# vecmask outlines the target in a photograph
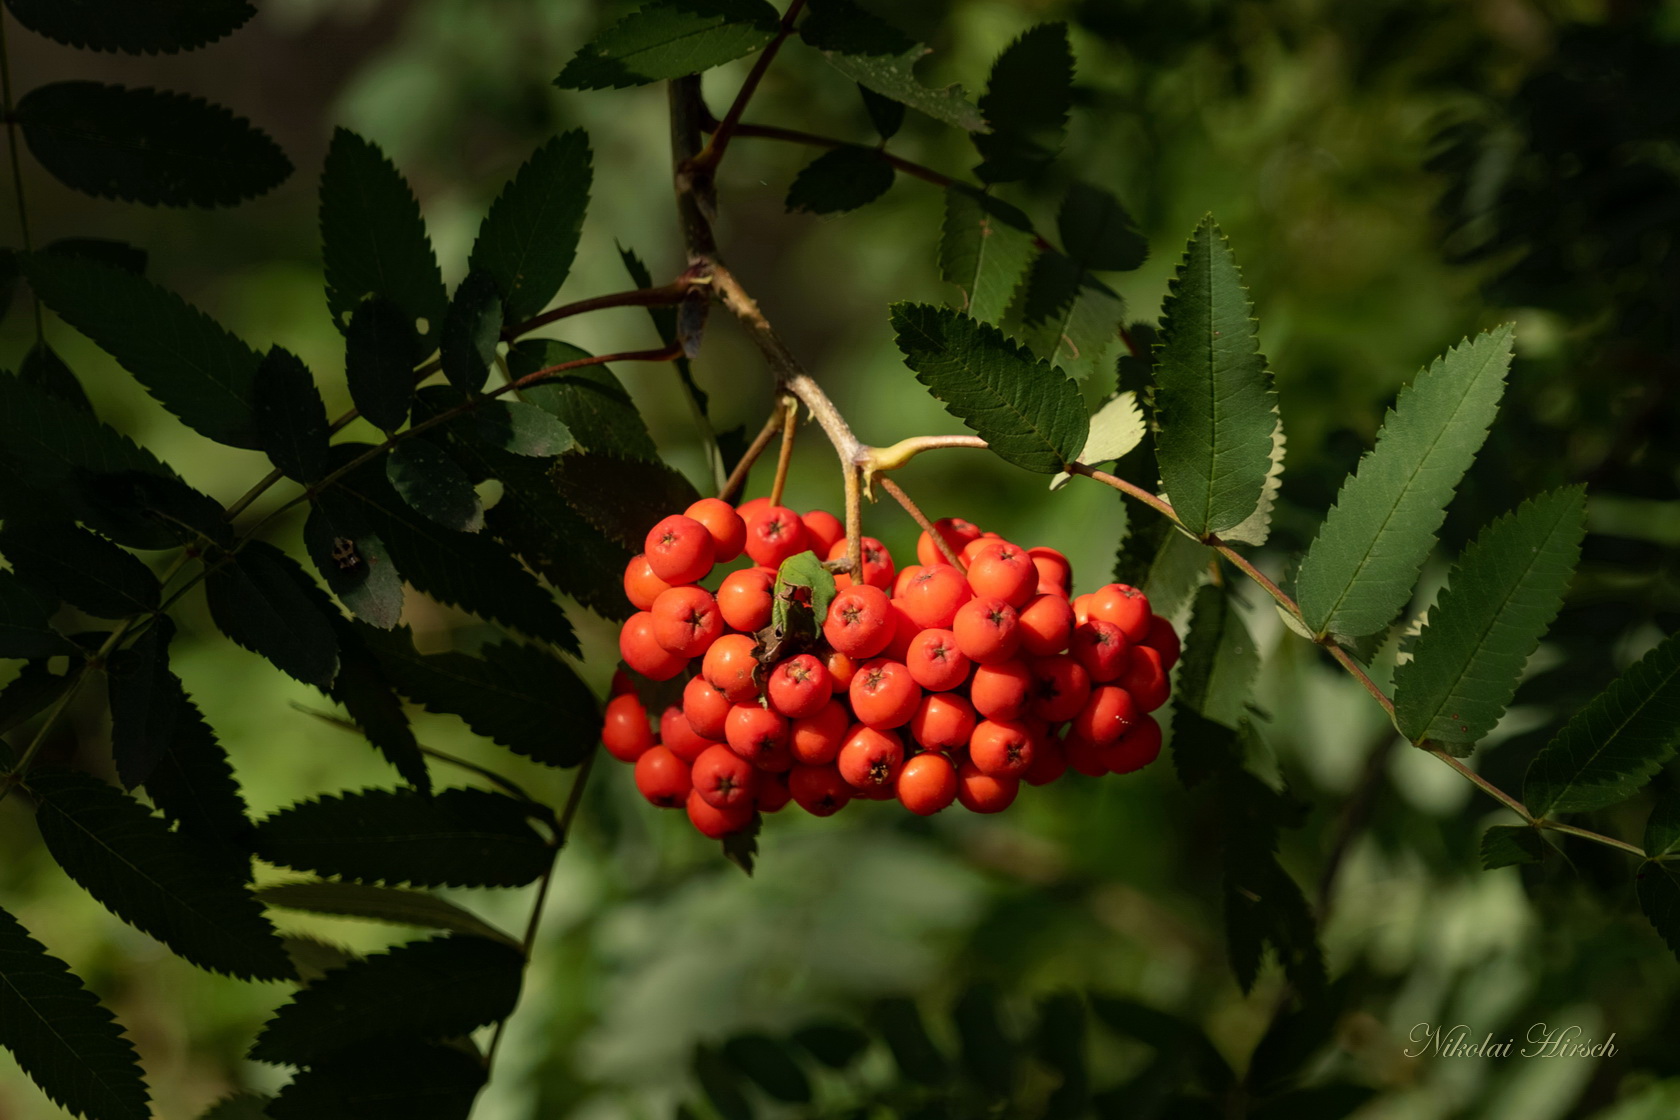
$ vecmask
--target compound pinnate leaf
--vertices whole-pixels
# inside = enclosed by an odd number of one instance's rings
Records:
[[[150,1116],[149,1095],[135,1050],[113,1015],[63,962],[46,951],[10,913],[0,908],[0,1046],[11,1052],[21,1069],[55,1102],[68,1111],[91,1120],[146,1120]]]
[[[1386,418],[1374,449],[1363,456],[1353,477],[1347,480],[1302,562],[1297,577],[1298,599],[1306,625],[1315,633],[1350,642],[1388,626],[1408,598],[1457,486],[1482,445],[1498,407],[1512,354],[1512,329],[1507,325],[1459,344],[1420,373],[1401,393]]]
[[[526,457],[549,458],[570,450],[575,445],[570,431],[554,414],[533,403],[497,399],[482,402],[461,425],[470,430],[470,438],[479,445]]]
[[[760,48],[774,38],[780,21],[776,10],[764,0],[654,0],[610,26],[577,52],[554,81],[560,88],[579,89],[622,88],[682,77],[717,67]]]
[[[453,902],[425,892],[353,882],[315,881],[276,884],[257,890],[257,897],[265,905],[322,914],[358,918],[399,925],[437,929],[489,939],[517,947],[517,941]]]
[[[723,1045],[723,1055],[726,1060],[773,1099],[789,1103],[809,1103],[812,1098],[812,1087],[808,1077],[783,1043],[763,1033],[746,1033],[730,1037]]]
[[[92,416],[93,408],[75,374],[57,353],[42,340],[28,350],[19,366],[18,377],[46,394],[61,400]]]
[[[444,527],[465,533],[475,533],[483,527],[483,508],[472,482],[459,465],[433,443],[423,439],[408,439],[396,445],[386,457],[386,474],[393,488],[412,509]]]
[[[304,528],[304,542],[309,555],[334,595],[359,618],[385,630],[395,626],[401,615],[404,597],[402,580],[385,547],[359,507],[331,492],[322,494],[312,506]]]
[[[292,978],[293,969],[281,943],[243,882],[220,856],[202,850],[149,813],[142,804],[117,789],[87,775],[65,770],[32,771],[27,786],[38,798],[37,824],[48,850],[64,871],[117,917],[159,940],[182,958],[201,967],[252,981]]]
[[[1092,271],[1128,271],[1141,267],[1147,256],[1147,242],[1127,210],[1110,191],[1077,181],[1067,191],[1057,215],[1057,229],[1066,255],[1084,269]],[[1220,236],[1216,227],[1210,218],[1204,220],[1203,228],[1211,226],[1215,235]]]
[[[18,666],[16,673],[4,687],[0,687],[0,736],[7,734],[44,710],[61,696],[71,682],[69,676],[51,673],[48,658],[38,658]],[[0,743],[0,765],[11,766],[12,760]]]
[[[147,251],[124,241],[102,238],[80,237],[57,238],[42,248],[42,253],[56,253],[87,258],[141,276],[145,271],[149,260]]]
[[[448,297],[419,206],[406,180],[375,144],[343,128],[336,130],[325,161],[320,187],[319,217],[328,309],[342,330],[362,300],[377,294],[400,308],[411,330],[424,320],[425,330],[418,330],[427,351],[436,345]]]
[[[1483,870],[1489,870],[1523,863],[1540,862],[1549,848],[1536,828],[1528,825],[1490,827],[1482,836],[1480,846],[1480,857]]]
[[[957,417],[983,437],[998,456],[1024,469],[1053,475],[1075,460],[1087,437],[1089,420],[1078,386],[1007,338],[995,328],[951,310],[923,304],[894,304],[891,314],[899,348],[918,379]]]
[[[598,365],[575,368],[521,391],[522,400],[542,409],[562,422],[580,450],[605,452],[627,458],[656,459],[659,454],[644,422],[627,391],[607,366]],[[570,344],[548,339],[529,339],[512,346],[507,355],[509,370],[515,380],[572,360],[589,357],[588,353]]]
[[[1146,431],[1145,421],[1137,403],[1135,392],[1126,391],[1106,401],[1091,418],[1086,442],[1077,460],[1089,467],[1116,460],[1128,454],[1140,444]],[[1065,472],[1059,472],[1050,483],[1050,490],[1060,489],[1072,477]]]
[[[80,256],[38,253],[25,258],[25,271],[34,290],[48,307],[111,355],[172,413],[200,433],[222,444],[261,450],[264,441],[254,416],[254,380],[262,356],[178,296],[130,273]]]
[[[965,311],[975,319],[995,323],[1001,321],[1013,301],[1038,247],[1028,216],[1012,206],[961,184],[954,184],[946,190],[946,205],[938,257],[943,278],[961,287],[966,301]]]
[[[1680,959],[1680,865],[1673,862],[1652,860],[1640,865],[1637,881],[1637,893],[1642,911],[1676,956]]]
[[[787,211],[804,211],[818,215],[845,212],[864,206],[883,195],[894,183],[894,171],[881,152],[867,147],[844,145],[819,156],[801,171],[790,186],[785,202]]]
[[[975,144],[984,161],[974,172],[983,181],[991,183],[1027,178],[1052,161],[1060,148],[1071,102],[1074,62],[1064,23],[1040,24],[1021,35],[1000,54],[992,68],[986,93],[978,104],[992,132],[973,136]]]
[[[1254,513],[1261,500],[1270,467],[1271,436],[1275,426],[1275,400],[1264,356],[1260,354],[1251,309],[1234,256],[1211,216],[1196,229],[1174,278],[1163,309],[1163,338],[1156,348],[1154,405],[1157,425],[1156,450],[1162,482],[1185,529],[1199,537],[1238,525]]]
[[[64,185],[91,195],[165,206],[229,206],[270,191],[289,175],[293,165],[269,136],[225,108],[188,95],[82,81],[64,81],[35,88],[19,101],[14,112],[33,156]]]
[[[700,496],[683,474],[659,460],[624,459],[601,453],[568,455],[556,461],[551,477],[557,491],[577,513],[611,539],[637,552],[643,549],[647,532],[672,509],[686,508]]]
[[[858,84],[857,89],[873,126],[884,141],[892,138],[902,126],[907,108],[901,103],[879,94],[865,86]]]
[[[592,694],[565,662],[534,646],[507,641],[486,645],[477,658],[453,651],[427,655],[416,652],[406,627],[387,633],[363,628],[361,632],[396,689],[430,711],[460,716],[474,732],[545,765],[566,767],[578,764],[593,749],[599,705]]]
[[[295,561],[267,542],[251,541],[225,562],[213,566],[206,578],[206,596],[212,619],[220,631],[237,644],[260,655],[300,682],[324,688],[330,685],[338,669],[338,647],[331,620],[338,613],[332,603]]]
[[[160,597],[159,581],[142,561],[106,539],[66,521],[36,522],[13,518],[0,529],[0,550],[20,578],[99,618],[119,619],[156,608]]]
[[[363,630],[346,619],[338,618],[334,623],[340,650],[340,671],[328,695],[344,708],[368,741],[418,793],[430,794],[431,780],[425,757],[415,737],[401,701],[374,654],[362,638]]]
[[[283,473],[299,482],[309,483],[317,480],[325,473],[328,454],[329,429],[324,404],[310,372],[300,358],[275,345],[257,367],[254,388],[254,416],[270,459]]]
[[[968,100],[960,84],[937,90],[922,84],[914,75],[915,65],[930,49],[848,0],[820,0],[800,26],[802,40],[819,51],[834,68],[864,87],[952,126],[972,132],[986,129],[985,119],[978,107]]]
[[[1236,730],[1244,719],[1251,688],[1260,667],[1260,653],[1234,603],[1223,588],[1207,584],[1197,591],[1192,619],[1175,688],[1175,708],[1192,708],[1204,717]]]
[[[1486,526],[1465,550],[1412,650],[1412,658],[1394,671],[1396,719],[1401,732],[1415,742],[1426,740],[1465,750],[1493,729],[1515,693],[1523,667],[1561,607],[1579,555],[1585,528],[1585,488],[1576,485],[1541,495]]]
[[[1680,850],[1680,796],[1670,795],[1657,802],[1648,819],[1644,835],[1643,844],[1646,854],[1653,859],[1674,854]]]
[[[175,737],[184,694],[169,667],[169,647],[176,631],[173,623],[166,615],[158,618],[129,648],[113,654],[107,665],[112,754],[119,782],[128,790],[147,781]]]
[[[1220,538],[1227,543],[1245,543],[1258,547],[1265,544],[1269,537],[1273,513],[1280,490],[1287,444],[1281,417],[1275,417],[1269,456],[1270,463],[1257,508],[1250,516],[1235,526],[1221,531]]]
[[[1018,324],[1017,335],[1030,349],[1060,367],[1081,375],[1101,372],[1118,336],[1125,305],[1116,293],[1071,256],[1047,249],[1038,252],[1009,312],[1010,321]]]
[[[226,752],[213,731],[172,673],[167,683],[172,703],[177,707],[172,737],[141,787],[164,816],[178,825],[181,834],[227,856],[229,864],[243,877],[248,877],[251,827],[247,807]]]
[[[464,392],[475,392],[482,388],[494,363],[504,321],[504,307],[496,278],[488,271],[475,268],[458,286],[446,312],[442,330],[440,356],[442,367],[451,385]]]
[[[333,1052],[398,1036],[432,1041],[469,1034],[472,1030],[507,1017],[517,1000],[526,958],[517,946],[478,937],[445,936],[434,940],[413,942],[351,962],[302,989],[267,1022],[249,1051],[252,1059],[275,1064],[311,1065]]]
[[[468,788],[449,788],[428,797],[411,789],[355,791],[299,802],[256,823],[256,852],[267,861],[292,869],[365,882],[422,887],[512,887],[534,882],[550,864],[551,850],[528,821],[528,806],[503,794]]]
[[[535,151],[499,195],[480,227],[469,260],[469,270],[489,272],[499,291],[510,323],[535,316],[559,290],[570,271],[588,204],[592,178],[592,158],[587,136],[579,129],[559,135]]]
[[[23,26],[54,41],[81,48],[137,54],[173,53],[205,46],[241,27],[257,10],[246,0],[156,0],[141,4],[118,0],[5,0],[6,6]]]
[[[1536,817],[1598,809],[1620,802],[1635,793],[1672,757],[1680,743],[1680,636],[1679,632],[1657,645],[1571,718],[1534,759],[1524,779],[1524,802]]]
[[[407,421],[416,383],[413,356],[417,348],[413,317],[391,300],[375,294],[356,305],[345,328],[345,365],[347,385],[359,413],[380,429],[391,433]]]
[[[0,658],[34,658],[77,653],[76,648],[50,625],[49,619],[58,606],[56,601],[42,594],[10,572],[0,572]]]
[[[295,1075],[266,1108],[267,1120],[468,1120],[476,1096],[488,1076],[482,1059],[455,1045],[398,1039],[331,1053]]]
[[[128,471],[87,476],[77,479],[77,498],[81,506],[79,518],[121,544],[144,549],[174,548],[184,544],[202,548],[205,542],[224,548],[233,548],[233,531],[220,503],[172,476],[143,471]]]

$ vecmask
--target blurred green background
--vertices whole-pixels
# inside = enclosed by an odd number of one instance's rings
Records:
[[[1290,456],[1268,570],[1298,554],[1405,379],[1467,332],[1514,319],[1520,352],[1504,414],[1450,515],[1420,606],[1475,528],[1542,486],[1592,483],[1591,534],[1571,602],[1478,764],[1509,789],[1559,721],[1678,622],[1680,322],[1680,5],[1610,0],[1181,0],[908,0],[879,8],[935,48],[921,76],[979,91],[995,54],[1035,22],[1070,21],[1078,95],[1065,156],[1045,183],[1005,192],[1047,229],[1073,175],[1116,192],[1150,240],[1150,261],[1114,281],[1133,321],[1152,322],[1183,242],[1204,212],[1217,216],[1244,267],[1287,425]],[[1007,815],[920,820],[866,803],[826,821],[785,813],[769,819],[750,881],[678,820],[642,804],[624,767],[600,766],[552,890],[527,988],[477,1117],[657,1117],[693,1097],[691,1050],[747,1027],[782,1032],[821,1016],[856,1022],[877,996],[911,995],[949,1045],[951,1004],[976,981],[996,987],[1010,1023],[1028,1024],[1035,1001],[1063,989],[1123,994],[1197,1022],[1240,1072],[1281,996],[1276,968],[1244,999],[1225,964],[1212,825],[1164,761],[1137,775],[1027,790]],[[1283,860],[1324,915],[1326,960],[1353,992],[1312,1069],[1379,1090],[1362,1119],[1680,1116],[1680,971],[1632,902],[1630,865],[1616,854],[1574,845],[1536,868],[1479,870],[1478,833],[1509,817],[1434,760],[1395,745],[1375,705],[1250,595],[1249,622],[1266,662],[1254,695],[1272,772],[1311,807],[1303,828],[1285,835]],[[34,237],[117,236],[151,251],[150,272],[260,348],[282,342],[320,374],[330,411],[343,410],[342,344],[322,301],[314,189],[334,124],[376,140],[415,185],[448,281],[459,280],[479,217],[522,159],[556,130],[585,127],[595,148],[595,196],[565,300],[627,287],[614,242],[637,249],[660,283],[680,270],[662,89],[562,93],[549,80],[615,5],[525,0],[269,0],[247,28],[192,55],[130,58],[71,51],[9,26],[14,91],[72,76],[191,91],[229,105],[275,136],[298,168],[282,188],[234,210],[185,213],[81,198],[23,162]],[[875,206],[828,220],[784,213],[784,191],[812,150],[742,138],[719,177],[723,253],[867,443],[959,428],[900,364],[885,314],[890,300],[953,300],[936,267],[940,194],[905,177]],[[0,811],[0,898],[117,1011],[143,1055],[161,1117],[190,1117],[232,1087],[273,1088],[284,1076],[240,1055],[282,992],[200,973],[101,911],[46,859],[16,798]],[[214,634],[198,598],[185,600],[175,667],[230,751],[255,813],[322,791],[395,781],[364,744],[293,707],[322,701]],[[1057,492],[987,456],[958,450],[920,458],[897,477],[931,516],[963,515],[1020,542],[1062,548],[1083,591],[1108,581],[1125,520],[1110,491],[1076,483]],[[49,339],[81,377],[101,416],[134,435],[218,500],[231,501],[267,470],[261,456],[200,440],[69,328],[49,322]],[[748,119],[874,142],[854,88],[793,43],[767,77]],[[1519,1037],[1536,1021],[1617,1037],[1614,1058],[1486,1060],[1403,1057],[1409,1030],[1424,1021]],[[762,424],[771,386],[756,353],[719,313],[695,368],[719,429]],[[705,488],[705,456],[686,401],[669,367],[617,367],[668,457]],[[557,805],[571,780],[475,741],[456,720],[414,712],[423,743],[493,764]],[[977,162],[965,138],[913,113],[891,150],[956,175]],[[651,345],[646,315],[632,308],[570,321],[561,337],[596,352]],[[833,456],[809,428],[794,457],[792,505],[840,507]],[[409,621],[430,650],[475,643],[480,624],[410,597]],[[387,928],[285,914],[284,928],[364,951],[396,939]],[[0,1058],[0,1118],[58,1115],[12,1065]],[[1106,1086],[1142,1068],[1148,1048],[1092,1038],[1092,1076]],[[615,653],[611,626],[577,609],[589,679],[604,690]],[[522,892],[455,892],[494,923],[518,930],[530,901]],[[908,558],[915,527],[890,502],[866,510],[866,530]],[[100,697],[82,697],[58,750],[102,735]],[[709,103],[720,113],[746,69],[738,63],[705,76]],[[24,315],[0,328],[0,365],[13,367],[30,340]],[[1589,823],[1636,839],[1643,805]],[[271,538],[296,552],[300,520],[280,519]],[[1093,403],[1115,387],[1107,375],[1086,381]]]

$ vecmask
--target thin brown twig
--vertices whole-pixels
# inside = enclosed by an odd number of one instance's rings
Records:
[[[848,569],[860,582],[862,573],[861,518],[861,469],[855,463],[848,463],[844,467],[845,519]]]
[[[783,422],[777,466],[770,494],[770,505],[780,506],[790,464],[798,420],[798,403],[791,398],[785,398],[782,404]]]
[[[948,562],[960,572],[966,573],[966,569],[959,557],[942,534],[936,531],[934,526],[919,507],[896,482],[887,477],[881,477],[879,481],[881,485],[911,516],[930,538]]]
[[[857,146],[840,139],[778,126],[740,123],[733,130],[734,136],[776,140],[832,149]],[[954,178],[929,167],[898,156],[883,149],[875,149],[881,159],[900,172],[946,190],[958,182]]]
[[[680,303],[693,286],[690,280],[680,280],[658,287],[641,288],[606,294],[559,306],[521,322],[505,327],[501,333],[503,340],[512,340],[557,321],[592,311],[619,307],[658,306]]]
[[[775,410],[731,472],[718,494],[718,498],[730,502],[743,487],[751,468],[778,432],[782,430],[782,417]]]
[[[692,170],[708,172],[715,171],[740,123],[741,117],[781,46],[792,33],[795,23],[805,4],[805,0],[792,0],[782,19],[776,35],[759,54],[723,119],[717,123],[710,142],[692,161]]]

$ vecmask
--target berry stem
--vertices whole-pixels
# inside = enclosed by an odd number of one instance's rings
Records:
[[[790,463],[798,421],[798,402],[791,398],[784,398],[780,409],[782,416],[781,440],[776,471],[770,494],[770,505],[781,506],[783,493]]]
[[[933,525],[916,504],[892,479],[884,477],[879,480],[881,485],[911,516],[928,535],[945,558],[955,568],[966,575],[966,568],[943,535],[937,532]]]
[[[775,411],[770,417],[733,469],[718,494],[719,499],[732,501],[744,485],[751,468],[776,434],[783,429],[781,418]]]
[[[862,570],[861,525],[861,468],[854,464],[848,464],[844,468],[847,557],[848,570],[861,582]]]
[[[692,280],[680,279],[664,286],[632,289],[589,298],[562,305],[523,321],[506,326],[501,333],[502,339],[511,341],[551,323],[580,314],[602,309],[641,306],[661,306],[681,303],[694,284]]]
[[[737,132],[741,117],[782,44],[792,33],[796,21],[805,6],[805,0],[792,0],[782,19],[776,35],[761,51],[721,122],[717,123],[711,139],[704,149],[690,161],[690,172],[712,173],[722,158],[731,139]]]

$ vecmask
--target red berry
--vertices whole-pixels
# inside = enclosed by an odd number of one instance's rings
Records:
[[[663,744],[684,761],[692,763],[705,749],[718,743],[722,736],[716,740],[703,736],[695,731],[681,708],[671,705],[665,709],[660,718],[660,739]]]
[[[699,657],[724,630],[724,622],[713,596],[705,590],[690,585],[672,588],[660,595],[651,611],[654,619],[654,638],[664,649],[686,658]]]
[[[1132,694],[1142,712],[1153,712],[1165,703],[1170,693],[1170,682],[1163,665],[1160,653],[1149,645],[1133,647],[1129,663],[1117,682]]]
[[[904,751],[900,739],[890,731],[880,731],[861,724],[852,726],[836,760],[840,775],[857,790],[891,788],[904,761]]]
[[[895,567],[889,552],[879,540],[871,537],[862,537],[860,541],[863,573],[862,581],[857,581],[844,572],[835,576],[837,587],[844,587],[859,582],[885,590],[894,587]],[[830,547],[824,558],[828,560],[835,560],[847,555],[846,542],[841,540]]]
[[[709,804],[719,809],[752,802],[759,781],[757,769],[728,746],[714,745],[701,754],[692,765],[692,786]]]
[[[791,794],[786,773],[770,773],[761,771],[758,775],[758,782],[753,801],[754,807],[761,813],[774,813],[782,809],[791,799]]]
[[[923,629],[950,629],[958,609],[973,596],[974,592],[960,572],[949,564],[935,564],[922,567],[910,581],[899,597],[905,612]]]
[[[1143,593],[1131,585],[1111,583],[1092,593],[1089,609],[1090,617],[1115,624],[1123,631],[1130,643],[1141,642],[1147,634],[1151,612],[1149,601]]]
[[[989,542],[978,551],[968,566],[967,581],[977,596],[1002,598],[1017,607],[1024,606],[1036,594],[1039,580],[1038,571],[1025,551],[1006,541]]]
[[[712,687],[722,693],[733,703],[742,703],[757,696],[757,685],[753,675],[759,664],[754,654],[756,646],[754,638],[744,634],[725,634],[712,643],[707,650],[702,663],[702,674]]]
[[[804,809],[813,815],[824,817],[829,816],[845,806],[855,795],[855,791],[843,778],[833,763],[818,765],[797,764],[788,773],[788,786],[793,799]]]
[[[860,722],[876,729],[897,728],[907,723],[914,714],[923,693],[903,663],[881,658],[869,661],[860,666],[848,689],[848,697],[852,710]]]
[[[655,620],[651,613],[643,611],[635,614],[623,626],[619,635],[619,647],[622,658],[632,670],[651,680],[661,681],[671,679],[686,667],[688,658],[666,651],[655,638]]]
[[[952,631],[943,629],[924,629],[911,641],[905,662],[914,680],[924,688],[934,691],[943,691],[956,688],[966,682],[971,663],[958,646],[956,636]]]
[[[1026,666],[1019,661],[1009,661],[993,665],[976,666],[970,687],[970,698],[979,714],[988,719],[1016,719],[1025,713],[1032,693],[1032,677]]]
[[[713,687],[700,675],[690,679],[684,688],[682,710],[688,724],[695,733],[712,741],[721,741],[724,737],[725,718],[731,705],[727,697]]]
[[[1034,656],[1060,653],[1068,649],[1075,623],[1074,612],[1067,599],[1057,594],[1038,594],[1019,613],[1019,626],[1023,651]]]
[[[902,604],[896,600],[889,600],[888,607],[892,616],[894,629],[892,638],[881,654],[895,661],[907,662],[911,645],[915,638],[923,631],[903,609]]]
[[[781,714],[791,719],[809,716],[817,712],[829,702],[833,692],[832,681],[823,663],[811,654],[801,654],[779,663],[770,675],[767,687],[767,696],[772,707]]]
[[[655,575],[645,554],[637,554],[627,565],[623,579],[623,587],[627,598],[638,610],[649,611],[659,595],[672,586]]]
[[[654,746],[641,755],[635,763],[634,779],[638,789],[648,801],[659,807],[674,808],[684,803],[691,789],[690,765],[663,746]]]
[[[970,739],[969,760],[981,772],[993,777],[1021,778],[1031,766],[1039,736],[1031,726],[1021,720],[987,720],[977,723]]]
[[[1089,777],[1099,777],[1109,772],[1109,757],[1112,744],[1095,742],[1070,730],[1063,742],[1063,749],[1067,766],[1079,773]]]
[[[1036,546],[1026,550],[1038,573],[1039,582],[1052,585],[1061,589],[1064,593],[1071,584],[1071,566],[1066,556],[1055,549],[1042,546]]]
[[[750,523],[752,517],[762,510],[770,507],[770,499],[766,496],[761,496],[743,502],[737,506],[736,512],[742,519],[744,524]]]
[[[1094,682],[1107,682],[1116,680],[1127,666],[1131,657],[1131,645],[1118,625],[1094,618],[1074,628],[1070,646],[1071,655],[1086,669]]]
[[[1159,723],[1151,716],[1145,713],[1137,719],[1121,738],[1111,745],[1109,753],[1109,766],[1113,773],[1129,773],[1151,763],[1159,756],[1162,745],[1162,733]]]
[[[1047,734],[1036,745],[1032,764],[1020,779],[1034,786],[1041,786],[1054,781],[1065,773],[1069,766],[1062,742]]]
[[[793,720],[790,728],[789,747],[796,764],[820,765],[832,762],[836,756],[851,724],[851,717],[844,705],[837,700],[831,700],[813,715]]]
[[[732,629],[744,633],[754,633],[770,623],[772,615],[772,593],[774,577],[758,568],[749,568],[731,573],[722,581],[717,594],[718,606],[724,620]]]
[[[923,696],[909,724],[910,733],[917,743],[930,750],[945,750],[967,746],[976,724],[977,718],[973,706],[959,694],[943,692]]]
[[[716,498],[701,498],[684,511],[684,515],[702,524],[713,538],[714,546],[714,563],[721,564],[731,562],[740,555],[744,547],[746,536],[746,526],[737,510],[728,503]]]
[[[982,532],[972,523],[960,518],[941,518],[933,523],[933,528],[947,544],[953,553],[960,553],[965,545],[980,538]],[[925,529],[918,539],[916,551],[918,562],[924,565],[949,564],[950,560],[938,548],[933,537]]]
[[[1181,644],[1177,633],[1169,621],[1159,616],[1152,615],[1146,635],[1141,644],[1148,646],[1156,650],[1160,657],[1162,669],[1169,673],[1177,662],[1181,651]]]
[[[964,761],[957,770],[957,799],[965,808],[978,813],[995,813],[1006,809],[1016,798],[1019,788],[1019,780],[1011,777],[995,777],[984,773],[977,768],[972,761]]]
[[[906,588],[909,584],[923,569],[923,565],[917,564],[908,566],[900,570],[895,578],[891,594],[895,600],[902,599]]]
[[[686,802],[688,817],[697,830],[710,838],[717,839],[746,828],[751,822],[754,811],[750,802],[720,809],[706,802],[697,791],[691,791]]]
[[[856,669],[856,664],[851,657],[837,651],[832,650],[823,657],[825,667],[828,671],[835,691],[840,692],[848,688]]]
[[[786,749],[790,726],[786,717],[753,703],[735,704],[726,718],[726,740],[730,748],[743,758],[756,764],[763,760],[773,761]],[[771,766],[765,768],[782,769],[786,767]]]
[[[956,799],[958,785],[956,768],[947,756],[936,752],[929,752],[910,757],[899,772],[895,785],[897,797],[906,808],[919,816],[928,816],[943,810]]]
[[[1031,659],[1027,664],[1033,678],[1030,708],[1034,716],[1052,723],[1066,722],[1075,718],[1084,707],[1090,695],[1091,684],[1088,672],[1076,661],[1066,654],[1055,654]]]
[[[757,564],[776,569],[787,559],[810,548],[810,537],[799,517],[794,511],[784,506],[767,506],[752,515],[747,521],[746,552]]]
[[[865,585],[855,585],[840,592],[831,603],[823,628],[824,636],[831,647],[855,659],[872,658],[884,649],[893,637],[894,625],[886,594],[877,588]]]
[[[704,577],[713,566],[715,547],[710,531],[697,521],[684,515],[673,515],[660,521],[647,535],[644,551],[654,575],[672,586],[695,582]]]
[[[1088,701],[1072,722],[1072,730],[1078,735],[1095,743],[1109,743],[1120,737],[1140,715],[1140,710],[1131,693],[1121,687],[1104,684],[1094,688]]]
[[[1002,598],[986,597],[971,600],[958,609],[952,628],[960,650],[972,661],[982,664],[991,664],[1006,661],[1013,657],[1020,646],[1019,617],[1014,607]]]
[[[633,762],[654,745],[654,738],[645,707],[633,692],[614,697],[606,705],[601,736],[604,747],[613,757],[625,762]]]
[[[845,528],[839,518],[826,510],[816,509],[801,515],[801,520],[805,527],[811,541],[811,549],[820,556],[828,556],[836,541],[843,541],[845,537]]]

